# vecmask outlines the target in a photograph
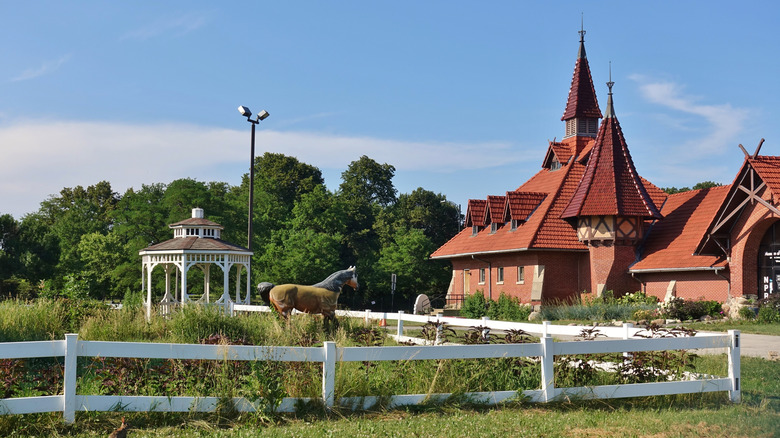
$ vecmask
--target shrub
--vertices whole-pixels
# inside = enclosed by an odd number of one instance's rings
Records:
[[[487,315],[488,303],[482,291],[477,291],[474,293],[466,296],[460,313],[466,318],[477,319]]]
[[[490,319],[508,321],[526,321],[531,312],[532,308],[529,306],[521,304],[518,298],[509,296],[502,292],[499,297],[498,301],[489,300],[488,305],[487,315]]]
[[[744,319],[749,320],[755,319],[756,315],[752,307],[741,307],[738,313],[740,318]]]
[[[626,305],[657,304],[658,300],[655,296],[647,296],[644,292],[639,291],[627,294],[615,300],[616,304]]]
[[[759,301],[759,309],[757,317],[759,322],[768,323],[780,323],[780,295],[774,294],[767,298],[763,299]]]
[[[662,305],[664,315],[668,318],[682,320],[696,320],[706,315],[715,316],[720,316],[721,306],[719,302],[711,300],[685,300],[679,297],[675,297]]]

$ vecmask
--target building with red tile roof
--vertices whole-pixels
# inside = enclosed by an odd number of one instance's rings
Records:
[[[481,200],[469,200],[464,230],[436,250],[430,258],[450,260],[454,271],[447,298],[452,304],[477,290],[495,300],[502,292],[534,305],[574,300],[583,292],[623,294],[640,290],[662,299],[675,295],[688,299],[706,298],[726,302],[745,296],[762,296],[777,291],[780,275],[780,157],[758,155],[761,143],[751,156],[740,146],[746,158],[733,184],[669,195],[639,175],[615,111],[611,79],[604,120],[599,124],[602,117],[585,52],[583,32],[564,114],[565,134],[562,140],[549,142],[541,170],[516,189]]]

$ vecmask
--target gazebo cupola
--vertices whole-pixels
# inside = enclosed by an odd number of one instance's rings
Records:
[[[599,131],[586,168],[572,199],[562,213],[562,219],[577,219],[577,232],[579,240],[592,245],[635,245],[643,236],[643,223],[645,219],[660,219],[662,216],[650,197],[641,179],[636,170],[619,123],[614,111],[612,89],[614,83],[610,80],[607,84],[609,88],[606,114]]]
[[[169,225],[169,228],[174,229],[174,238],[181,238],[192,237],[221,239],[221,231],[225,228],[219,224],[208,220],[204,218],[204,210],[201,208],[194,208],[192,211],[192,217],[188,219]]]

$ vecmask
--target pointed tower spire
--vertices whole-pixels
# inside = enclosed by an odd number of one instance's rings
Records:
[[[578,55],[578,59],[583,59],[587,57],[584,44],[584,34],[585,36],[586,32],[584,29],[584,13],[583,16],[581,24],[581,30],[579,31],[580,35],[580,46]]]
[[[584,174],[569,204],[562,213],[562,218],[606,216],[645,218],[662,218],[661,214],[649,196],[634,165],[613,106],[611,73],[610,75],[609,90],[606,116],[600,128]]]
[[[561,119],[566,125],[564,139],[573,136],[595,137],[598,129],[598,121],[602,116],[598,103],[586,54],[584,42],[585,31],[583,25],[580,31],[580,45],[565,111]]]

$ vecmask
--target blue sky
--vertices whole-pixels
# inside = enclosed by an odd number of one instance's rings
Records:
[[[563,137],[563,113],[577,53],[580,25],[584,17],[588,58],[603,111],[611,60],[615,108],[639,173],[659,186],[690,186],[705,179],[730,184],[743,160],[739,142],[752,152],[763,136],[762,154],[780,155],[780,34],[776,31],[780,10],[775,2],[485,1],[301,1],[211,2],[194,0],[158,2],[58,1],[0,1],[0,214],[9,213],[18,219],[36,210],[42,200],[64,188],[109,180],[116,191],[184,177],[237,184],[249,165],[249,124],[235,110],[240,105],[272,113],[259,127],[256,152],[281,152],[322,169],[328,188],[336,189],[348,164],[362,155],[396,166],[395,187],[403,194],[422,186],[464,206],[469,198],[482,198],[517,188],[540,168],[549,140]]]

